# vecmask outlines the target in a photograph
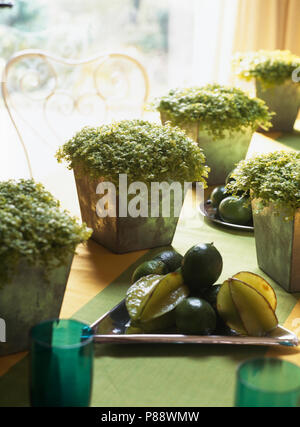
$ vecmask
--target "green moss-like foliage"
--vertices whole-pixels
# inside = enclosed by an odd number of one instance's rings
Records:
[[[171,123],[179,126],[183,123],[190,122],[199,122],[199,130],[203,130],[208,132],[215,138],[221,138],[225,136],[225,132],[233,133],[237,131],[245,131],[251,127],[254,132],[259,126],[266,130],[271,126],[271,119],[272,115],[263,101],[256,98],[251,98],[244,92],[240,89],[213,84],[202,87],[194,87],[170,90],[168,94],[157,100],[154,104],[159,112],[163,113],[167,113],[167,117]]]
[[[57,154],[58,161],[65,159],[68,163],[69,169],[77,166],[91,177],[96,178],[102,177],[118,186],[119,174],[126,174],[129,182],[141,181],[146,183],[167,181],[186,182],[200,181],[205,182],[209,169],[205,164],[205,157],[202,151],[194,141],[186,136],[184,132],[178,128],[174,128],[139,120],[125,120],[108,125],[104,125],[95,128],[85,127],[61,147]]]
[[[244,193],[245,197],[251,190],[251,198],[259,201],[258,211],[271,204],[273,205],[274,211],[278,214],[283,212],[288,219],[293,216],[296,209],[300,208],[300,152],[276,151],[270,153],[259,155],[249,159],[241,161],[236,168],[231,176],[234,179],[227,184],[226,188],[235,195],[240,195]]]
[[[292,80],[292,72],[300,66],[300,58],[287,50],[282,51],[280,50],[269,51],[263,50],[241,54],[236,54],[233,60],[233,65],[236,75],[243,79],[249,81],[254,78],[259,80],[265,88],[284,83],[287,80]]]
[[[11,280],[20,261],[24,261],[31,265],[44,267],[46,271],[52,267],[64,264],[74,252],[77,245],[90,237],[91,231],[84,225],[79,224],[76,219],[70,216],[67,211],[60,209],[58,201],[40,184],[36,183],[32,180],[8,181],[0,182],[0,287]]]

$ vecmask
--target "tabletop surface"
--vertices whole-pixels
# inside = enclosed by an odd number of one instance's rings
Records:
[[[287,359],[300,365],[300,348],[275,347],[274,349],[224,346],[160,345],[155,346],[143,345],[96,345],[92,405],[97,406],[232,406],[234,393],[235,375],[238,364],[247,358],[258,355],[270,355]],[[91,240],[86,244],[79,247],[73,263],[60,316],[66,318],[72,317],[91,323],[121,300],[125,295],[133,269],[142,260],[151,258],[153,251],[141,251],[120,255],[113,254]],[[220,281],[224,280],[239,271],[246,270],[255,272],[267,278],[274,288],[278,297],[278,312],[279,322],[297,334],[300,330],[300,306],[298,294],[288,294],[259,270],[256,260],[255,244],[253,233],[230,230],[215,225],[206,220],[195,210],[189,219],[180,219],[172,245],[176,249],[182,254],[194,244],[208,241],[213,242],[223,256],[224,267]],[[28,406],[28,356],[26,352],[0,358],[0,406]],[[300,133],[296,132],[292,135],[271,134],[267,136],[258,133],[254,135],[248,155],[280,149],[297,150],[300,145]]]

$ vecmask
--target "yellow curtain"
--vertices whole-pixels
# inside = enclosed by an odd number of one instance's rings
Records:
[[[237,22],[234,46],[234,51],[248,51],[262,49],[287,49],[291,51],[295,54],[300,55],[300,0],[239,0],[237,15]]]

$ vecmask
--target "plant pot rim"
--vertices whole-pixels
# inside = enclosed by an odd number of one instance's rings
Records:
[[[223,132],[230,134],[230,135],[240,133],[246,134],[247,133],[255,133],[258,128],[258,125],[255,130],[250,124],[249,126],[240,126],[233,129],[231,128],[225,128],[224,127]],[[204,124],[204,127],[206,122],[202,119],[190,119],[188,118],[184,120],[178,120],[177,124],[175,125],[179,127],[182,126],[188,126],[199,125],[199,123]],[[170,113],[167,111],[160,111],[160,114],[163,119],[163,115],[169,116],[170,118],[171,119],[166,118],[165,122],[170,121],[172,124],[172,118],[170,117]],[[208,133],[212,132],[212,128],[211,127],[207,127],[201,128],[200,126],[199,131],[199,132]],[[220,140],[225,138],[228,136],[224,136],[224,138],[220,138],[218,137],[214,139],[220,139]]]
[[[158,184],[166,183],[170,185],[174,183],[179,183],[183,187],[185,183],[189,183],[198,182],[205,186],[207,178],[204,178],[200,181],[195,180],[191,181],[180,181],[170,178],[159,181],[154,180],[143,180],[143,178],[140,178],[136,181],[132,181],[128,179],[128,175],[123,173],[118,173],[118,177],[119,183],[115,184],[114,181],[102,174],[96,175],[90,174],[97,169],[86,169],[78,164],[74,165],[72,169],[76,178],[85,178],[89,179],[91,183],[97,184],[106,182],[115,185],[116,190],[117,190],[116,195],[119,196],[119,190],[120,176],[126,176],[127,184],[127,188],[133,183],[137,182],[145,184],[149,191],[152,184]]]
[[[272,209],[276,214],[281,215],[279,214],[284,214],[284,206],[276,206],[273,201],[272,203],[271,201],[266,204],[259,209],[253,212],[257,214],[255,215],[264,214],[262,213],[266,210],[270,210]],[[292,218],[299,214],[300,214],[300,205],[299,207],[294,209],[289,217],[292,221]],[[251,197],[251,191],[253,190],[250,190],[250,193],[251,203],[255,204],[260,202],[263,199],[259,198]]]

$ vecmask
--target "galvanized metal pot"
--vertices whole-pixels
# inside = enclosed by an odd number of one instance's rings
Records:
[[[284,219],[284,214],[276,215],[272,206],[264,208],[262,212],[256,213],[257,200],[252,200],[253,209],[254,231],[256,245],[257,259],[259,267],[269,276],[287,291],[291,293],[300,291],[300,209],[297,210],[293,219],[288,221]]]
[[[280,85],[273,87],[267,89],[263,88],[259,80],[256,80],[256,96],[265,101],[270,110],[271,111],[276,113],[272,120],[273,127],[269,131],[279,131],[291,133],[293,131],[300,107],[300,84],[293,82],[291,79]]]
[[[32,327],[38,323],[45,320],[59,317],[60,311],[71,266],[73,257],[70,257],[66,265],[55,267],[50,271],[45,272],[44,268],[31,266],[25,262],[21,262],[11,282],[4,285],[0,288],[0,317],[5,321],[6,329],[5,333],[6,337],[6,342],[0,342],[0,356],[27,350],[29,345],[29,332]]]
[[[187,135],[197,142],[202,149],[206,157],[206,163],[210,168],[211,170],[208,177],[207,184],[212,186],[224,184],[226,177],[235,167],[237,163],[246,157],[253,134],[253,129],[246,129],[245,132],[241,131],[237,131],[232,134],[225,132],[225,138],[215,140],[205,131],[199,130],[199,122],[185,122],[180,125]],[[168,114],[164,113],[161,113],[161,118],[162,124],[169,120]]]
[[[171,245],[179,217],[174,214],[171,208],[170,217],[163,217],[160,210],[159,217],[144,217],[120,216],[119,205],[120,197],[117,193],[115,200],[110,200],[110,203],[115,203],[116,216],[112,216],[100,217],[97,211],[97,203],[101,197],[96,191],[99,183],[104,182],[104,177],[97,180],[92,180],[89,176],[81,174],[78,170],[74,169],[74,173],[81,212],[82,219],[87,225],[93,229],[92,239],[115,253],[124,253],[163,246]],[[172,206],[172,194],[170,204]],[[150,199],[148,201],[150,206]]]

